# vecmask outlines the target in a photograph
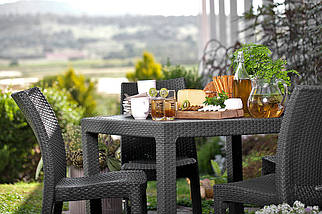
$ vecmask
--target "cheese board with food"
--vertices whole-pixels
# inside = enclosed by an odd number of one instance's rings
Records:
[[[212,82],[208,83],[204,89],[205,90],[191,89],[187,89],[179,90],[177,98],[178,104],[178,110],[175,118],[182,119],[215,119],[234,118],[243,117],[244,115],[242,100],[238,98],[232,98],[232,85],[231,76],[221,76],[219,77],[214,77]]]
[[[237,109],[235,110],[216,111],[203,112],[199,111],[177,111],[176,118],[181,119],[217,119],[236,118],[242,117],[244,116],[244,112],[243,109]]]

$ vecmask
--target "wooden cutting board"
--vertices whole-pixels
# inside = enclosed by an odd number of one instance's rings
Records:
[[[231,110],[206,112],[192,111],[177,111],[176,118],[181,119],[215,119],[234,118],[243,117],[244,115],[243,109],[239,109],[235,110]]]

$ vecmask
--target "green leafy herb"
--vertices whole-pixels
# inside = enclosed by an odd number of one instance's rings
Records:
[[[235,70],[238,63],[236,61],[239,51],[243,51],[244,57],[244,62],[247,73],[252,76],[258,78],[262,79],[266,79],[268,82],[274,79],[283,79],[289,87],[291,85],[290,78],[288,75],[290,73],[298,74],[298,72],[294,70],[286,70],[285,68],[287,63],[286,60],[280,59],[273,60],[271,56],[273,54],[268,47],[264,45],[249,43],[251,44],[245,44],[239,49],[234,52],[232,58],[233,63],[232,65]]]
[[[218,104],[221,108],[225,108],[226,107],[224,103],[228,98],[228,94],[226,92],[222,91],[222,93],[218,93],[218,97],[206,97],[206,101],[204,101],[204,104],[218,106]]]

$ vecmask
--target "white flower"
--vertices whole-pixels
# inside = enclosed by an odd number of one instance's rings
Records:
[[[292,208],[290,205],[289,205],[285,203],[277,205],[278,206],[274,205],[266,206],[262,209],[255,212],[255,214],[275,214],[273,213],[279,214],[277,213],[287,214],[291,213],[298,214],[322,214],[322,210],[320,213],[319,211],[319,207],[317,206],[309,206],[305,208],[305,205],[299,201],[295,201]]]

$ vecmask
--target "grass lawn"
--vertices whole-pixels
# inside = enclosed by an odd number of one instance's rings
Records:
[[[17,214],[26,214],[41,213],[42,188],[42,183],[25,183],[22,182],[14,184],[0,184],[0,213]],[[189,185],[187,183],[185,179],[178,179],[177,182],[177,203],[182,206],[191,206]],[[154,181],[152,182],[148,182],[147,192],[148,200],[148,210],[156,210],[156,182]],[[211,201],[203,201],[203,205],[206,211],[208,208]],[[64,210],[68,210],[68,205],[69,204],[65,203]],[[204,213],[209,213],[208,211]]]
[[[0,61],[0,70],[13,71],[17,71],[21,72],[21,77],[25,78],[28,77],[33,77],[42,78],[46,76],[61,74],[65,72],[69,67],[73,67],[78,74],[83,74],[89,77],[114,77],[112,78],[121,77],[125,77],[126,72],[134,70],[135,59],[123,60],[101,60],[99,59],[95,60],[91,60],[59,61],[48,61],[44,59],[42,60],[21,60],[18,65],[10,66],[6,61]]]
[[[25,183],[22,182],[14,184],[0,184],[0,214],[32,214],[41,213],[42,193],[42,183]],[[189,186],[185,179],[177,179],[177,204],[183,206],[187,206],[191,207],[190,193]],[[148,201],[147,199],[148,206],[148,210],[156,210],[156,181],[151,181],[153,182],[148,182],[147,193]],[[212,208],[213,204],[213,200],[202,200],[203,214],[209,214],[213,213]],[[66,201],[64,204],[63,210],[68,210],[68,204]],[[252,214],[255,212],[253,211],[245,210],[245,213]]]
[[[0,213],[20,214],[25,213],[40,213],[41,211],[42,188],[42,184],[38,183],[26,183],[20,182],[22,183],[17,183],[13,185],[11,184],[0,184]]]

